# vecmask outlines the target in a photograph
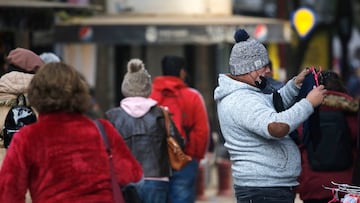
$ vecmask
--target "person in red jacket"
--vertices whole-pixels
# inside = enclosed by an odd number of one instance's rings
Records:
[[[200,160],[204,158],[207,148],[209,140],[209,128],[207,112],[203,98],[199,92],[193,88],[188,87],[186,83],[184,82],[186,77],[185,62],[184,58],[177,56],[170,56],[165,56],[162,60],[162,71],[163,75],[154,78],[152,92],[150,97],[158,102],[159,105],[163,106],[167,106],[177,128],[185,140],[185,153],[189,155],[193,158],[192,162],[182,169],[174,172],[170,179],[170,203],[185,202],[190,203],[195,202],[195,182]]]
[[[301,144],[300,146],[302,165],[302,170],[298,180],[300,184],[296,189],[304,203],[326,203],[333,199],[333,196],[331,191],[324,188],[323,186],[331,187],[335,187],[331,182],[333,181],[337,183],[351,184],[354,165],[344,170],[336,171],[315,171],[311,168],[308,157],[308,154],[305,146]],[[349,95],[339,75],[332,71],[322,71],[321,73],[322,83],[327,90],[325,99],[319,107],[319,111],[343,111],[351,134],[351,140],[354,157],[355,157],[358,131],[357,121],[358,101]],[[302,126],[300,126],[299,135],[303,137],[302,131]]]
[[[38,122],[22,127],[13,137],[6,154],[0,172],[0,202],[18,203],[25,202],[25,195],[28,188],[33,203],[52,202],[114,202],[112,190],[110,167],[108,156],[105,145],[94,121],[88,118],[85,114],[90,104],[90,97],[88,87],[77,71],[72,67],[64,63],[48,63],[41,67],[35,75],[30,83],[28,91],[28,98],[30,103],[39,113]],[[141,166],[132,155],[118,132],[108,120],[100,119],[106,132],[111,147],[112,159],[118,184],[122,186],[142,180],[143,174]]]

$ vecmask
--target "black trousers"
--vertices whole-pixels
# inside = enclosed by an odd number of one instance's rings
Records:
[[[237,201],[237,203],[294,203],[295,197],[296,193],[295,195],[294,187],[250,187],[236,186],[235,184],[234,188]]]

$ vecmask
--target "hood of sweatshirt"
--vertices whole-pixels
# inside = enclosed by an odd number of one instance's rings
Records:
[[[131,116],[137,118],[144,116],[151,108],[157,104],[158,103],[154,100],[150,98],[138,97],[126,97],[128,98],[124,98],[120,103],[121,108],[127,113]]]
[[[179,91],[178,90],[187,86],[180,78],[173,76],[159,76],[155,78],[153,82],[153,86],[152,93],[150,97],[153,98],[154,94],[156,98],[156,96],[161,95],[160,92],[166,92],[169,94],[175,94]]]
[[[227,96],[239,90],[244,89],[253,91],[257,92],[261,92],[259,88],[255,87],[245,83],[236,81],[224,74],[220,74],[218,80],[218,85],[215,90],[214,93],[214,97],[215,101],[217,101],[221,100]]]
[[[344,111],[355,113],[359,110],[359,101],[355,99],[349,95],[345,93],[327,90],[326,95],[323,102],[322,101],[322,105],[335,108],[340,109]]]
[[[16,104],[16,100],[18,95],[21,94],[27,94],[28,85],[33,77],[33,74],[24,73],[16,71],[12,71],[3,75],[0,79],[0,105],[2,105],[11,106]]]

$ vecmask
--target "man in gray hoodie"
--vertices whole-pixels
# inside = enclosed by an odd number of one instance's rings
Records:
[[[238,203],[293,203],[295,197],[294,186],[298,185],[297,178],[301,171],[300,154],[297,146],[288,134],[294,130],[312,114],[316,106],[320,105],[323,100],[325,91],[324,86],[315,87],[306,97],[295,103],[300,88],[305,77],[309,72],[306,68],[285,84],[277,93],[265,94],[261,92],[266,86],[265,76],[270,70],[268,66],[269,62],[267,50],[261,43],[250,37],[245,30],[239,29],[235,34],[236,43],[232,49],[229,62],[229,74],[219,74],[218,85],[214,93],[221,130],[225,140],[225,146],[230,154],[232,165],[232,173],[236,199]],[[284,107],[279,110],[278,105]]]

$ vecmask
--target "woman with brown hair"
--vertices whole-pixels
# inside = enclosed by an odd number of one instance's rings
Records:
[[[83,115],[89,108],[90,98],[88,87],[77,71],[69,65],[60,62],[47,64],[38,70],[30,84],[28,92],[28,98],[31,105],[39,112],[38,122],[23,127],[14,136],[5,157],[0,173],[0,202],[24,202],[25,194],[28,187],[33,202],[113,202],[111,182],[110,167],[104,143],[94,121]],[[143,172],[140,165],[134,158],[115,128],[107,120],[100,120],[105,129],[111,147],[114,166],[117,180],[120,186],[141,180]]]

